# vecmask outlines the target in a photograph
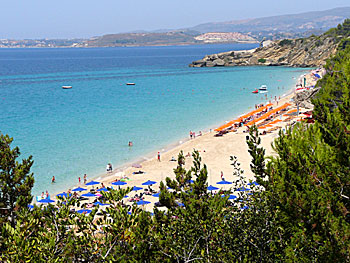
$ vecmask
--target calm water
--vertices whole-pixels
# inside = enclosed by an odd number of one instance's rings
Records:
[[[200,46],[112,48],[88,49],[0,49],[0,131],[14,137],[14,144],[19,146],[23,156],[33,155],[35,162],[33,169],[36,181],[33,193],[37,195],[43,191],[56,192],[77,183],[77,178],[86,172],[90,178],[104,172],[106,164],[110,162],[117,167],[164,148],[168,144],[178,141],[188,136],[189,130],[199,131],[222,123],[250,109],[256,103],[261,102],[261,96],[252,94],[252,90],[265,83],[269,89],[269,96],[282,95],[295,85],[295,78],[304,73],[305,69],[262,67],[238,68],[189,68],[187,64],[208,54],[237,49],[248,49],[255,45],[204,45]],[[62,90],[61,85],[73,85],[73,90]],[[56,178],[56,185],[50,184],[53,174]],[[125,86],[126,82],[135,82],[136,86]],[[130,139],[135,145],[130,149],[127,144]]]

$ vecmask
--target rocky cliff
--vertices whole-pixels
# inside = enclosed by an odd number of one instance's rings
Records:
[[[323,65],[326,59],[335,54],[339,40],[331,34],[324,34],[320,36],[312,36],[307,38],[295,39],[286,39],[278,41],[271,41],[265,46],[251,50],[241,51],[232,51],[216,54],[206,56],[200,60],[192,62],[189,66],[192,67],[204,67],[227,66],[253,66],[257,65],[274,66],[308,67],[318,67]]]

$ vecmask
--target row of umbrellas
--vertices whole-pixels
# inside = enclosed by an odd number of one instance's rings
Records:
[[[118,182],[113,182],[112,185],[120,186],[128,184],[126,182],[122,181],[116,181]],[[141,184],[146,186],[155,184],[158,182],[149,180]],[[44,203],[52,203],[56,201],[49,199],[48,199],[42,199],[37,202]],[[101,183],[96,181],[92,181],[84,184],[88,186],[100,184]],[[208,191],[212,191],[219,190],[219,188],[211,185],[207,188]],[[59,197],[63,197],[67,198],[70,194],[64,192],[56,195]],[[227,184],[232,184],[232,182],[231,182],[223,180],[216,183],[222,185]],[[77,191],[81,192],[82,191],[86,191],[87,189],[80,187],[75,188],[71,191]],[[95,197],[96,195],[92,193],[87,193],[81,195],[84,197]],[[250,188],[241,187],[236,190],[237,191],[250,191]],[[136,191],[141,190],[144,188],[135,186],[132,189],[132,191]],[[104,188],[97,189],[98,192],[107,191],[108,191],[108,189],[104,187]],[[259,184],[255,182],[250,182],[252,183],[248,183],[248,185],[259,185]],[[156,197],[159,197],[159,193],[157,193],[152,196]],[[189,179],[189,183],[194,183],[194,181]],[[147,202],[149,201],[145,201],[143,202]],[[143,200],[139,201],[140,202]]]

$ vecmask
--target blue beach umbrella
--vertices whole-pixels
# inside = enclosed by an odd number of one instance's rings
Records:
[[[89,193],[82,194],[81,196],[84,197],[95,197],[96,195],[89,192]]]
[[[85,184],[86,185],[88,186],[100,184],[100,182],[95,181],[91,181]]]
[[[259,184],[258,183],[254,181],[254,182],[249,183],[247,184],[248,186],[253,185],[259,186]]]
[[[187,182],[191,184],[194,183],[194,180],[188,180]]]
[[[110,184],[118,186],[126,185],[128,183],[121,181],[116,181],[118,182],[113,182]]]
[[[250,191],[250,189],[249,188],[241,187],[235,190],[238,191],[242,191],[240,192],[246,191]]]
[[[152,202],[148,201],[141,200],[136,203],[138,205],[145,205],[150,203]]]
[[[82,191],[86,191],[87,189],[79,187],[72,190],[73,191],[80,191],[78,192]]]
[[[129,215],[133,214],[129,211],[126,213]]]
[[[156,193],[156,194],[151,195],[154,197],[159,197],[160,195],[160,193]]]
[[[63,199],[63,197],[67,198],[68,194],[65,192],[61,192],[63,193],[57,194],[57,197],[62,197]]]
[[[126,195],[122,198],[128,198],[130,196]]]
[[[157,183],[158,182],[147,180],[149,181],[147,181],[141,184],[144,185],[152,185]]]
[[[228,200],[232,200],[237,198],[237,196],[233,195],[221,195],[222,199],[223,198],[228,196]]]
[[[28,207],[29,209],[33,209],[34,207],[34,205],[30,205],[29,203]]]
[[[85,213],[83,214],[88,214],[93,210],[85,209],[80,209],[82,210],[78,210],[77,212],[82,214]]]
[[[206,189],[210,191],[217,190],[220,188],[215,187],[211,185]]]
[[[180,202],[177,202],[178,206],[182,207],[186,206],[182,203]]]
[[[136,191],[144,189],[143,188],[135,186],[132,188],[132,191]]]
[[[37,202],[44,203],[52,203],[56,201],[49,199],[42,199]]]
[[[216,183],[219,184],[232,184],[232,182],[227,181],[223,180]]]
[[[101,188],[97,190],[99,192],[104,191],[108,192],[109,190],[106,188]]]
[[[244,210],[249,208],[249,207],[245,205],[246,206],[244,206],[240,209]]]

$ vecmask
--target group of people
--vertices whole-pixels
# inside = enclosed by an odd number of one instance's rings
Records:
[[[46,190],[46,193],[42,192],[41,197],[43,199],[49,199],[50,196],[49,195],[48,190]]]
[[[196,133],[191,131],[190,131],[189,135],[190,133],[190,139],[195,139],[196,137]],[[202,132],[200,131],[199,130],[199,135],[197,136],[202,136]]]

